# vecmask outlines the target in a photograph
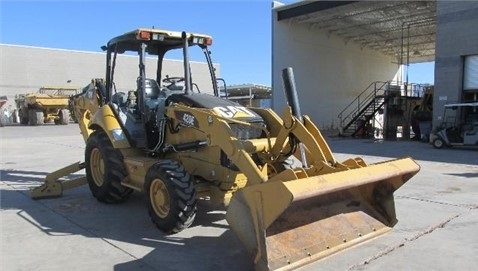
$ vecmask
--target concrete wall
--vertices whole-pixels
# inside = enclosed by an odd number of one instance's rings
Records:
[[[94,78],[105,78],[105,54],[98,52],[87,52],[45,48],[0,44],[1,65],[0,80],[0,96],[7,95],[9,101],[6,107],[13,104],[15,94],[35,92],[42,86],[60,86],[81,87],[85,86]],[[115,83],[118,91],[127,91],[136,88],[136,79],[138,75],[138,66],[139,60],[137,56],[122,55],[117,58],[117,69],[115,73]],[[208,68],[206,62],[191,62],[193,80],[204,93],[213,93]],[[183,76],[183,65],[181,60],[168,60],[163,64],[163,76]],[[154,58],[147,58],[147,76],[155,79],[156,63]],[[215,64],[216,74],[220,76],[220,65]],[[72,82],[67,83],[68,79]]]
[[[374,81],[383,81],[394,80],[400,67],[396,60],[374,51],[366,50],[351,42],[346,43],[341,39],[313,29],[306,25],[294,24],[287,20],[277,22],[277,12],[272,10],[272,50],[273,58],[272,65],[273,109],[280,113],[285,104],[285,98],[282,85],[282,68],[293,67],[302,113],[310,116],[320,129],[326,130],[337,128],[338,122],[337,115],[361,92]]]
[[[478,1],[437,1],[437,39],[436,43],[435,76],[433,126],[435,127],[440,124],[443,112],[444,104],[462,101],[463,87],[463,68],[464,56],[478,54]]]

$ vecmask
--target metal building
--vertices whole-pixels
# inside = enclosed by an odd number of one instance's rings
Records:
[[[240,85],[233,85],[221,88],[221,95],[226,98],[237,102],[245,106],[258,107],[267,108],[271,108],[272,88],[268,86],[257,84],[242,84]]]
[[[77,51],[60,49],[0,44],[1,65],[0,82],[0,95],[6,95],[9,103],[3,107],[14,106],[14,98],[16,94],[21,94],[35,92],[42,86],[56,86],[83,87],[89,84],[93,78],[105,78],[105,54],[98,52]],[[136,88],[136,80],[138,76],[138,56],[118,55],[115,84],[118,91],[126,92]],[[212,93],[212,89],[208,67],[206,62],[199,62],[191,61],[191,67],[193,80],[204,93]],[[176,76],[181,76],[183,72],[182,60],[166,59],[164,65],[163,75]],[[155,78],[156,59],[147,58],[146,64],[148,77]],[[215,62],[216,74],[220,75],[220,65]]]
[[[415,96],[414,92],[424,91],[408,81],[408,65],[415,63],[435,61],[433,126],[439,125],[443,106],[447,102],[478,101],[478,1],[302,1],[288,5],[274,2],[272,16],[272,47],[273,61],[272,66],[273,108],[277,110],[284,106],[285,100],[282,94],[281,70],[287,67],[293,67],[303,113],[310,115],[322,129],[340,129],[343,124],[337,115],[348,105],[354,103],[359,104],[365,97],[360,97],[366,90],[375,95],[383,94],[386,90],[398,90],[401,96]],[[359,109],[350,115],[360,114]],[[381,82],[390,83],[382,86]]]

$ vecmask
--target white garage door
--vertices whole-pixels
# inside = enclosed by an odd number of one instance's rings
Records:
[[[478,55],[471,55],[465,57],[464,70],[464,74],[463,89],[466,90],[478,90]]]

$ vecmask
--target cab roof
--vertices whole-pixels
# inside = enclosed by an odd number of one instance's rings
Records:
[[[134,30],[113,38],[108,43],[106,49],[111,49],[116,48],[117,53],[122,53],[126,51],[139,51],[140,44],[145,42],[148,46],[147,52],[151,54],[157,54],[161,51],[166,51],[170,49],[179,48],[182,46],[182,32],[157,29],[140,28],[135,30]],[[208,35],[196,33],[186,33],[189,45],[201,45],[206,46],[212,44],[212,37]]]

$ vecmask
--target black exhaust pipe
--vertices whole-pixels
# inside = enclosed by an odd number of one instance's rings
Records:
[[[289,67],[282,70],[282,73],[283,85],[286,97],[286,100],[288,104],[291,108],[292,114],[293,115],[298,118],[302,123],[303,121],[302,114],[301,114],[299,102],[294,75],[293,70],[291,67]]]
[[[192,94],[192,86],[190,69],[190,65],[188,51],[189,48],[187,36],[186,32],[182,31],[183,49],[184,70],[185,82],[185,92],[187,95]]]

